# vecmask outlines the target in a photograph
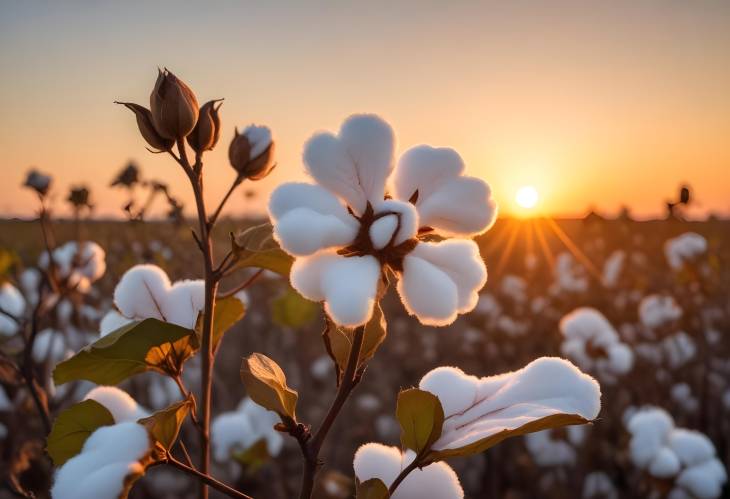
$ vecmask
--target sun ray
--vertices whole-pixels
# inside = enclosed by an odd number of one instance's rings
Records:
[[[521,233],[522,224],[513,221],[513,227],[508,240],[501,254],[495,269],[494,273],[499,277],[505,265],[508,261],[517,240],[517,237],[520,231]]]
[[[602,281],[602,275],[591,261],[559,226],[553,219],[546,218],[549,226],[565,246],[578,261],[583,264],[590,273],[600,282]]]
[[[555,266],[553,253],[548,244],[544,233],[543,228],[539,223],[539,221],[536,221],[535,226],[535,231],[541,250],[551,269],[552,272]]]

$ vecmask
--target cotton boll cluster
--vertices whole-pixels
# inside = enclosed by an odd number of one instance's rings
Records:
[[[49,253],[44,251],[39,258],[38,265],[42,270],[50,270],[50,261],[52,260],[58,277],[68,281],[69,285],[81,291],[88,290],[90,284],[102,277],[106,270],[105,252],[103,248],[96,243],[91,241],[79,243],[70,241],[54,249],[49,259]]]
[[[618,499],[619,495],[615,485],[609,476],[604,471],[593,471],[586,476],[583,482],[582,495],[582,499]]]
[[[603,270],[603,284],[609,288],[614,288],[617,286],[623,270],[626,258],[626,254],[625,251],[615,249],[604,263]]]
[[[265,440],[268,453],[273,457],[277,456],[281,451],[284,441],[282,434],[273,428],[280,420],[277,414],[267,410],[257,404],[247,397],[239,405],[235,411],[222,413],[213,420],[211,427],[211,442],[215,459],[220,462],[226,462],[230,460],[232,454],[245,451],[261,440]]]
[[[0,308],[18,320],[22,319],[25,311],[26,303],[25,299],[18,289],[8,282],[5,282],[0,285]],[[3,313],[0,313],[0,336],[12,336],[17,332],[19,326],[17,322]]]
[[[639,306],[639,316],[643,325],[651,330],[655,330],[672,323],[677,320],[682,316],[682,310],[672,296],[653,294],[643,298]]]
[[[592,308],[582,307],[571,312],[560,321],[560,329],[564,339],[561,348],[563,354],[575,362],[583,369],[596,374],[603,382],[614,383],[619,375],[623,375],[630,371],[633,365],[633,352],[627,345],[621,342],[619,336],[613,327],[601,313]]]
[[[707,252],[707,240],[702,236],[693,232],[687,232],[665,242],[664,250],[667,261],[672,269],[676,270],[680,270],[688,263],[694,262]]]
[[[134,320],[124,316],[115,310],[111,310],[102,317],[99,325],[100,331],[100,336],[102,337],[132,322]]]
[[[520,277],[513,275],[507,275],[502,278],[500,289],[503,294],[518,303],[524,303],[527,299],[527,282]]]
[[[562,430],[545,430],[529,434],[525,436],[525,444],[531,456],[537,465],[545,467],[558,466],[568,466],[576,464],[577,454],[576,448],[582,444],[586,436],[586,429],[582,426],[569,426]]]
[[[184,280],[171,284],[167,274],[161,269],[153,265],[139,265],[130,269],[123,275],[114,292],[114,301],[120,316],[106,314],[102,326],[102,331],[108,333],[110,328],[124,323],[124,319],[131,321],[153,318],[178,325],[190,329],[194,329],[199,313],[204,309],[204,282],[200,280]]]
[[[400,484],[391,497],[395,499],[420,499],[428,497],[443,499],[460,499],[465,496],[456,474],[445,462],[438,462],[412,471]],[[372,478],[378,478],[388,487],[393,483],[402,470],[410,464],[415,457],[415,452],[409,451],[403,453],[396,447],[391,447],[375,443],[369,443],[360,447],[355,454],[353,464],[355,474],[360,483]]]
[[[524,336],[528,331],[528,324],[518,321],[507,315],[501,315],[496,322],[496,326],[497,330],[506,335],[512,337],[517,337]]]
[[[588,278],[585,275],[585,268],[578,264],[571,254],[566,252],[559,253],[555,259],[554,276],[555,280],[554,284],[551,288],[551,293],[558,296],[561,292],[574,293],[582,293],[587,291],[589,286]]]
[[[82,447],[81,452],[69,460],[57,470],[51,494],[54,499],[117,499],[125,489],[129,480],[144,473],[144,466],[140,461],[144,460],[150,451],[151,443],[146,428],[134,422],[125,422],[99,428],[91,434]]]
[[[672,480],[674,488],[668,497],[695,497],[701,499],[713,499],[720,496],[723,484],[728,480],[725,468],[717,457],[713,444],[705,435],[699,432],[675,427],[672,417],[661,408],[647,408],[638,411],[629,418],[627,428],[632,437],[629,446],[631,459],[635,466],[660,479]]]
[[[148,412],[138,405],[138,404],[129,394],[122,390],[113,386],[98,386],[86,394],[83,400],[93,400],[104,406],[112,415],[116,423],[131,422],[149,416]]]
[[[466,375],[459,369],[451,367],[440,367],[427,373],[420,381],[419,388],[432,393],[438,397],[442,405],[446,419],[441,436],[432,447],[437,450],[459,448],[505,430],[515,430],[550,415],[561,414],[577,414],[589,421],[596,418],[600,408],[600,388],[595,380],[582,372],[571,363],[562,359],[545,357],[535,360],[520,370],[500,375],[482,378]]]
[[[696,412],[699,406],[699,401],[692,393],[691,387],[685,381],[672,386],[670,394],[673,400],[682,407],[685,412]]]
[[[73,353],[66,345],[66,341],[62,332],[49,328],[41,331],[37,334],[33,345],[32,356],[35,362],[42,364],[47,361],[52,365],[54,365]]]
[[[681,331],[665,338],[661,341],[661,345],[667,365],[671,368],[677,368],[681,367],[693,359],[697,351],[697,347],[693,339],[684,332]]]
[[[487,230],[495,220],[496,208],[489,186],[480,179],[464,176],[465,165],[457,153],[450,149],[418,146],[404,153],[394,169],[394,134],[389,125],[374,115],[357,115],[346,119],[338,134],[318,133],[305,144],[304,164],[316,184],[285,183],[272,192],[268,207],[276,239],[284,250],[296,258],[290,277],[292,286],[307,299],[324,302],[327,313],[338,325],[355,326],[365,323],[372,314],[381,274],[386,266],[398,274],[397,290],[406,310],[425,325],[440,326],[451,324],[459,314],[470,312],[476,305],[479,291],[486,282],[486,269],[475,243],[467,239]],[[419,240],[419,231],[457,238],[435,243]],[[385,198],[386,185],[392,173],[392,197]]]

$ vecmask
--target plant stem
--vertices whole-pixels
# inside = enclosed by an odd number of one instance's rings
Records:
[[[347,399],[359,381],[358,365],[364,339],[365,326],[359,326],[354,331],[352,345],[345,370],[335,398],[319,428],[309,442],[299,440],[305,461],[305,467],[302,479],[300,494],[300,499],[307,499],[311,498],[316,473],[319,462],[319,453],[326,438]]]
[[[392,496],[396,489],[407,476],[414,470],[419,466],[418,461],[418,457],[416,457],[407,467],[403,469],[390,486],[388,491],[390,496]]]
[[[199,479],[203,483],[208,485],[231,498],[238,499],[253,499],[252,497],[240,492],[208,475],[189,466],[168,455],[167,463],[172,466],[186,473]]]

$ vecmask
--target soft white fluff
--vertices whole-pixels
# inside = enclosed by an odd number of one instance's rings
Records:
[[[250,147],[250,158],[254,159],[261,155],[272,143],[272,135],[271,131],[268,127],[251,124],[244,129],[242,133],[248,140]]]
[[[582,499],[594,499],[598,498],[605,499],[618,499],[618,492],[610,477],[604,471],[593,471],[585,476],[583,484],[582,495]]]
[[[442,403],[446,417],[442,435],[433,447],[438,450],[459,448],[488,437],[504,430],[514,430],[534,421],[556,414],[579,415],[588,420],[596,419],[600,408],[600,389],[598,383],[565,359],[543,357],[532,362],[520,370],[495,376],[480,378],[465,375],[460,369],[449,367],[440,367],[426,374],[421,380],[419,387],[436,395]]]
[[[220,462],[227,462],[231,457],[231,453],[244,451],[262,439],[266,441],[267,448],[269,455],[274,456],[278,455],[283,445],[283,436],[272,427],[280,421],[278,416],[275,412],[269,411],[255,403],[249,398],[244,398],[235,411],[226,412],[221,414],[214,419],[211,426],[211,441],[215,459]]]
[[[22,319],[26,304],[25,300],[19,290],[6,281],[5,283],[0,284],[0,307],[6,312],[10,314],[16,319]],[[16,333],[18,329],[18,323],[3,313],[0,313],[0,336],[10,336]]]
[[[32,354],[34,361],[40,364],[47,360],[51,365],[54,365],[64,358],[69,352],[63,334],[59,331],[51,329],[44,329],[37,334],[33,346]]]
[[[117,499],[122,491],[126,477],[143,473],[144,469],[140,461],[150,451],[150,440],[146,429],[137,423],[127,422],[99,428],[87,439],[80,453],[66,462],[62,467],[57,470],[51,494],[54,499]]]
[[[681,331],[663,339],[660,345],[667,365],[672,368],[678,368],[684,365],[688,362],[693,359],[697,351],[696,345],[693,339],[683,331]]]
[[[585,428],[582,426],[570,426],[566,428],[566,439],[556,438],[552,430],[545,430],[525,435],[525,443],[528,450],[537,465],[545,467],[556,466],[572,465],[576,462],[577,454],[576,447],[581,445],[585,439]]]
[[[589,283],[587,278],[584,274],[584,268],[576,262],[571,254],[566,252],[562,252],[556,256],[554,269],[555,285],[553,292],[557,293],[561,292],[576,293],[580,293],[584,292],[588,289]]]
[[[130,323],[132,321],[115,310],[108,311],[100,321],[100,336],[104,336]]]
[[[696,260],[707,252],[707,240],[702,236],[693,232],[687,232],[665,242],[664,250],[667,261],[672,269],[677,270],[681,270],[686,263],[690,263]]]
[[[614,250],[604,263],[603,270],[603,282],[606,287],[613,288],[617,286],[624,264],[626,257],[626,253],[621,250]]]
[[[652,294],[647,296],[642,299],[639,305],[639,316],[642,324],[648,328],[653,329],[659,328],[672,322],[678,319],[682,316],[682,310],[672,296]]]
[[[391,497],[395,499],[421,499],[428,498],[451,499],[462,499],[464,494],[456,474],[445,462],[438,462],[413,471],[403,480]],[[413,461],[415,454],[411,450],[401,454],[400,449],[376,443],[369,443],[360,447],[355,454],[353,464],[355,474],[358,480],[362,482],[372,478],[378,478],[383,481],[386,486],[390,486],[401,471]]]
[[[147,411],[140,407],[136,401],[126,392],[113,386],[98,386],[87,393],[83,400],[93,400],[104,406],[112,415],[116,423],[131,422],[148,416]]]
[[[610,383],[615,382],[617,375],[625,374],[633,367],[633,353],[629,347],[620,341],[618,334],[610,323],[598,310],[588,307],[580,307],[562,318],[559,326],[564,339],[561,348],[563,355],[578,363],[581,368],[597,374],[602,380]]]
[[[503,294],[518,303],[524,303],[527,299],[527,282],[521,277],[513,275],[507,275],[502,278],[500,289]]]
[[[130,321],[154,318],[175,324],[190,329],[195,327],[198,315],[204,309],[204,284],[202,280],[183,280],[171,285],[169,279],[164,271],[155,265],[138,265],[130,269],[123,275],[114,292],[114,301],[122,316]],[[122,323],[121,318],[110,319],[108,326]]]
[[[465,165],[454,151],[420,146],[405,154],[395,175],[395,198],[385,197],[386,183],[393,169],[394,134],[390,126],[377,116],[357,115],[346,119],[337,136],[326,132],[317,134],[305,144],[303,159],[307,170],[317,185],[294,183],[280,185],[272,194],[268,208],[276,239],[284,250],[297,258],[290,277],[292,286],[308,299],[325,302],[325,308],[336,323],[351,326],[361,325],[371,317],[375,285],[381,270],[379,261],[385,261],[397,268],[401,261],[386,250],[415,238],[421,229],[449,236],[469,236],[483,232],[493,223],[497,209],[488,185],[481,180],[462,176]],[[425,325],[447,325],[459,315],[473,309],[477,301],[476,293],[486,279],[486,270],[475,245],[460,240],[433,245],[419,243],[403,260],[404,269],[399,289],[406,308]],[[342,263],[355,258],[337,258],[336,251],[354,243],[358,233],[369,237],[371,245],[362,244],[358,249],[370,254],[358,257],[357,263]],[[423,285],[435,284],[430,296],[426,296]],[[419,195],[414,205],[409,201],[417,190]],[[366,212],[374,217],[359,217]],[[348,282],[342,282],[341,276],[347,276]]]
[[[628,419],[627,428],[631,434],[630,449],[631,459],[636,466],[647,471],[653,476],[664,479],[674,479],[675,488],[671,491],[669,498],[692,497],[703,499],[713,499],[720,496],[723,484],[727,481],[727,474],[722,464],[716,456],[716,451],[711,441],[702,433],[688,429],[676,428],[670,415],[661,408],[646,408],[636,412]]]
[[[70,241],[54,249],[51,254],[58,273],[61,278],[67,278],[78,286],[86,286],[85,282],[93,282],[102,277],[106,270],[105,251],[97,243],[90,241],[83,242],[80,247],[76,241]],[[50,262],[49,255],[47,251],[39,256],[38,266],[43,269],[48,269]]]
[[[408,313],[418,317],[423,324],[436,326],[447,325],[454,321],[457,315],[469,312],[475,308],[479,298],[478,293],[487,281],[486,268],[479,254],[478,246],[472,240],[448,240],[440,243],[420,243],[404,260],[404,267],[402,276],[398,283],[397,289]]]

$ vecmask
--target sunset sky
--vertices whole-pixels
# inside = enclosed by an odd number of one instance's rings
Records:
[[[261,200],[278,182],[303,176],[301,153],[303,143],[316,129],[336,130],[347,115],[358,112],[376,112],[389,121],[397,133],[399,151],[420,143],[454,147],[465,159],[469,173],[489,181],[504,213],[516,211],[515,194],[524,185],[533,185],[541,197],[537,207],[550,215],[582,215],[591,206],[610,214],[627,203],[638,216],[657,216],[682,181],[691,184],[698,199],[694,214],[730,213],[730,1],[499,2],[300,2],[168,1],[30,2],[0,0],[0,173],[0,215],[31,215],[35,206],[33,196],[19,185],[31,165],[54,174],[58,206],[70,184],[85,183],[92,188],[99,215],[121,215],[124,194],[107,186],[117,171],[130,159],[137,160],[147,178],[162,178],[192,207],[187,180],[167,156],[148,154],[130,112],[112,103],[116,99],[147,104],[158,66],[167,66],[191,86],[201,102],[224,96],[222,141],[206,161],[206,185],[211,205],[223,194],[234,175],[225,155],[234,127],[254,122],[272,127],[277,144],[278,170],[254,187],[262,193],[257,202],[247,203],[239,192],[227,212],[238,217],[263,206]]]

